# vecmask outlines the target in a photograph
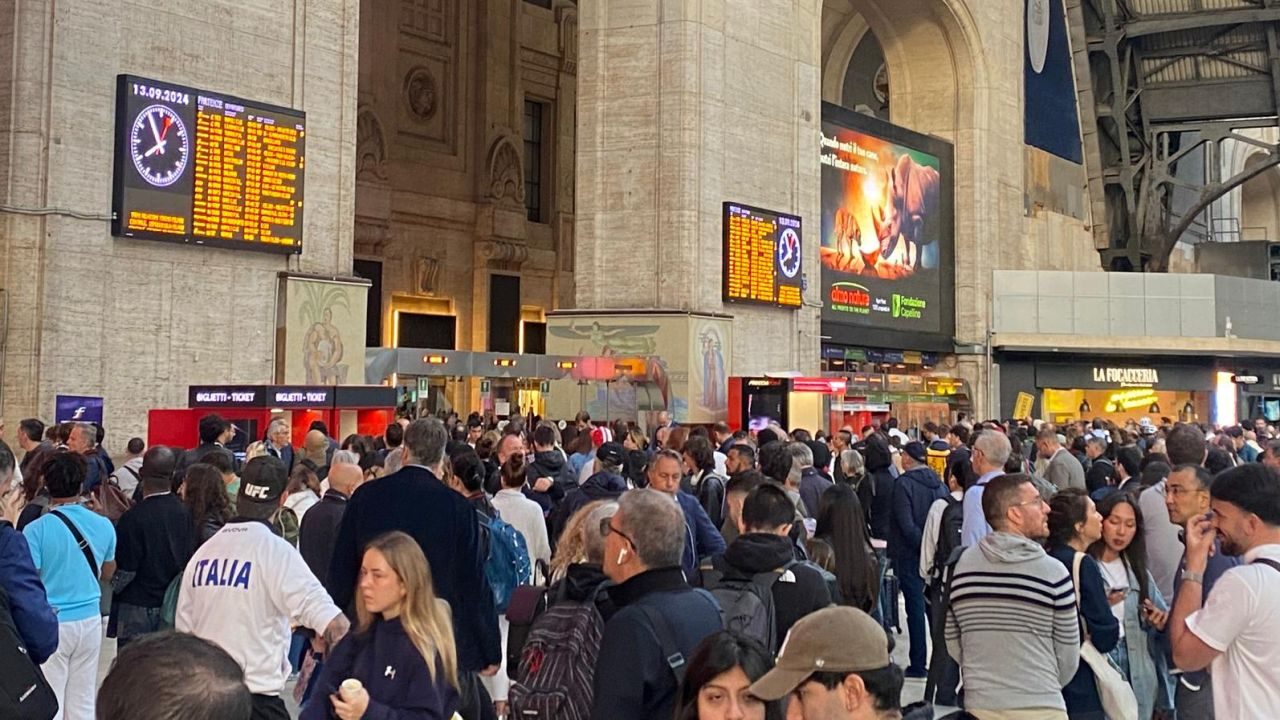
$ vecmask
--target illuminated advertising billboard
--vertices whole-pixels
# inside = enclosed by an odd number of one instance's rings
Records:
[[[823,333],[839,344],[901,347],[919,350],[951,349],[954,326],[954,256],[953,153],[951,144],[824,103],[821,143],[822,219],[820,251],[823,295]]]

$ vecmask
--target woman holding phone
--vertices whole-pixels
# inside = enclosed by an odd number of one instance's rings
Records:
[[[1139,718],[1145,720],[1152,717],[1161,682],[1152,651],[1152,640],[1165,629],[1168,617],[1168,608],[1146,567],[1146,557],[1142,515],[1132,496],[1118,491],[1106,497],[1098,504],[1098,510],[1104,519],[1101,538],[1090,545],[1089,552],[1098,561],[1108,588],[1108,602],[1119,627],[1120,642],[1109,652],[1113,661],[1132,686],[1139,704]]]

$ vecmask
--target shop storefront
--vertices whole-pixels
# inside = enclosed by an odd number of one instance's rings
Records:
[[[1157,423],[1178,421],[1199,422],[1234,422],[1232,411],[1217,401],[1220,394],[1235,400],[1235,388],[1228,373],[1221,372],[1212,362],[1198,363],[1182,359],[1151,359],[1107,356],[1087,357],[1080,362],[1065,362],[1060,356],[1050,359],[1006,357],[998,359],[1001,417],[1012,417],[1021,395],[1032,397],[1030,414],[1031,418],[1061,423],[1082,419],[1104,418],[1120,424],[1146,417]],[[1220,392],[1221,376],[1226,374],[1228,388]]]
[[[1265,418],[1270,424],[1280,422],[1280,366],[1251,364],[1245,369],[1236,370],[1232,375],[1233,383],[1239,388],[1238,407],[1239,416],[1243,419]]]

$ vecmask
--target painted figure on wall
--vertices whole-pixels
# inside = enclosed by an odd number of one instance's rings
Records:
[[[307,297],[301,305],[299,312],[300,318],[308,328],[302,339],[303,363],[305,370],[305,383],[309,385],[346,384],[349,366],[342,363],[345,349],[341,330],[333,321],[334,308],[338,308],[349,313],[349,300],[343,288],[316,284],[308,284],[303,287]]]
[[[706,327],[699,336],[702,355],[702,389],[700,401],[704,408],[713,412],[724,411],[727,406],[727,380],[721,339],[718,331],[711,327]]]

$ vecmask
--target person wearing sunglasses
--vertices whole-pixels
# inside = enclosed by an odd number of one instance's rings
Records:
[[[603,572],[616,584],[607,591],[618,610],[605,625],[594,676],[593,720],[642,720],[672,717],[685,662],[704,638],[722,628],[721,608],[709,592],[690,588],[680,567],[685,538],[683,511],[664,493],[648,489],[626,491],[619,500],[616,513],[600,522],[605,539]]]

